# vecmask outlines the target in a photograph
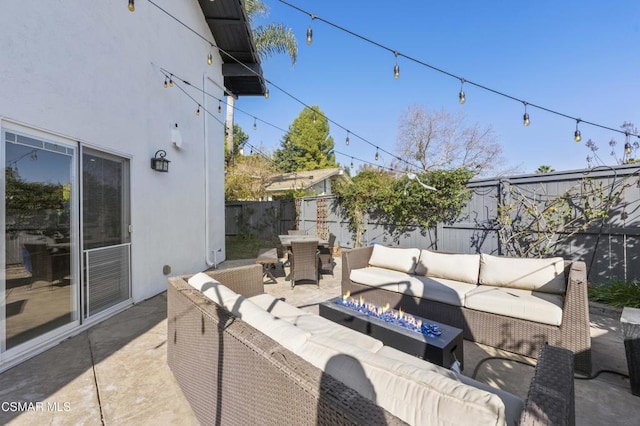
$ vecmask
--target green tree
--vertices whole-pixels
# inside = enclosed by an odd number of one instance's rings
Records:
[[[463,168],[449,171],[439,170],[423,173],[417,176],[425,184],[436,187],[437,191],[428,190],[404,176],[397,177],[389,173],[372,168],[366,168],[352,179],[353,184],[341,184],[334,186],[333,190],[338,199],[338,204],[342,214],[349,222],[349,228],[354,233],[355,247],[361,244],[365,216],[384,227],[396,241],[404,233],[417,229],[423,234],[430,228],[441,222],[448,223],[456,219],[472,195],[465,185],[474,173]]]
[[[272,176],[277,173],[274,163],[271,159],[260,154],[251,154],[246,156],[240,155],[236,156],[233,163],[227,167],[225,178],[225,200],[258,200],[266,198],[265,188]]]
[[[555,169],[548,165],[541,165],[535,170],[535,174],[543,174],[555,172]]]
[[[329,134],[329,122],[316,105],[311,108],[304,108],[291,125],[281,141],[281,148],[274,153],[274,158],[280,170],[287,172],[314,170],[336,167],[333,138]]]
[[[244,4],[247,17],[252,28],[252,36],[256,45],[257,52],[262,61],[276,54],[287,54],[291,60],[292,65],[295,65],[297,58],[297,42],[294,34],[291,28],[279,23],[271,23],[254,27],[253,24],[257,17],[268,15],[268,6],[260,0],[245,0]],[[227,95],[226,124],[227,139],[226,140],[227,150],[230,151],[233,145],[234,135],[234,112],[235,98]]]

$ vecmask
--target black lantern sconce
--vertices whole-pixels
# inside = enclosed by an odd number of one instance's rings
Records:
[[[161,172],[168,172],[170,160],[165,159],[166,155],[166,151],[162,150],[158,150],[155,154],[154,158],[151,159],[151,168],[156,171]]]

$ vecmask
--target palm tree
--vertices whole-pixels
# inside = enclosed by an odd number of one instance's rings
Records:
[[[540,165],[537,170],[536,168],[535,174],[542,174],[555,172],[555,169],[548,165]]]
[[[286,53],[290,58],[293,66],[297,59],[297,42],[295,36],[290,28],[282,24],[273,23],[262,26],[252,27],[252,33],[256,46],[257,52],[262,61],[276,54]],[[227,95],[226,130],[227,137],[226,143],[229,150],[233,149],[233,133],[234,111],[235,98]],[[260,16],[266,16],[269,10],[266,4],[259,0],[245,0],[245,9],[250,25],[255,17]]]

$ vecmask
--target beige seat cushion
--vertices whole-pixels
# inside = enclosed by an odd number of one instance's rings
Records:
[[[509,288],[485,286],[482,285],[466,294],[465,307],[467,308],[530,321],[557,326],[561,325],[562,319],[563,299],[560,295]]]
[[[306,332],[311,336],[322,336],[325,338],[332,339],[339,343],[349,344],[358,349],[367,351],[376,352],[383,346],[382,342],[367,335],[342,326],[327,319],[322,317],[302,310],[267,294],[250,297],[250,301],[257,302],[257,305],[266,310],[276,317],[286,321]]]
[[[416,275],[448,279],[477,285],[480,266],[480,254],[454,254],[442,253],[423,249],[420,254],[420,258],[415,270]]]
[[[471,425],[486,424],[506,425],[505,406],[501,399],[493,393],[465,384],[452,372],[416,358],[417,363],[408,363],[398,359],[382,355],[381,352],[389,353],[388,349],[383,348],[375,353],[360,350],[352,345],[336,342],[322,337],[312,336],[296,353],[326,373],[348,385],[404,421],[414,425],[449,424]]]
[[[284,347],[294,352],[305,343],[311,334],[283,320],[276,318],[248,299],[234,292],[219,282],[203,273],[195,275],[188,280],[189,284],[200,291],[211,300],[248,324],[274,340]]]
[[[403,293],[411,296],[439,302],[455,306],[464,306],[465,295],[469,292],[477,288],[477,285],[440,278],[433,278],[417,275],[412,277],[408,283],[399,283],[399,291]]]
[[[440,373],[474,387],[494,394],[501,399],[505,407],[505,414],[508,425],[514,425],[518,424],[524,405],[524,401],[517,396],[503,390],[488,385],[461,374],[456,374],[449,370],[431,363],[426,362],[420,359],[390,347],[385,346],[377,353],[388,358],[394,359],[404,363],[440,372]],[[428,363],[428,367],[424,366]]]
[[[377,244],[373,248],[371,256],[368,265],[413,274],[420,255],[420,250],[416,248],[392,248]]]
[[[380,267],[367,267],[365,268],[355,269],[351,270],[350,277],[352,282],[379,288],[395,292],[399,292],[399,283],[409,283],[412,276],[407,273]]]
[[[513,258],[483,254],[481,256],[479,284],[486,285],[521,289],[563,295],[566,291],[566,285],[564,273],[564,260],[559,257],[542,259],[530,258]]]
[[[263,309],[276,317],[284,320],[294,325],[297,325],[298,318],[302,316],[314,316],[314,314],[298,308],[290,304],[267,293],[256,295],[249,298],[250,300]]]

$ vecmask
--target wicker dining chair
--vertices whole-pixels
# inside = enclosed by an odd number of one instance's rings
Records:
[[[314,281],[319,286],[319,265],[318,242],[317,240],[310,240],[306,241],[291,241],[291,271],[290,276],[292,289],[295,285],[296,281],[305,280]]]
[[[323,271],[330,271],[333,276],[333,258],[334,246],[336,238],[335,234],[331,233],[328,240],[328,246],[319,249],[320,265],[321,263],[320,269]]]

